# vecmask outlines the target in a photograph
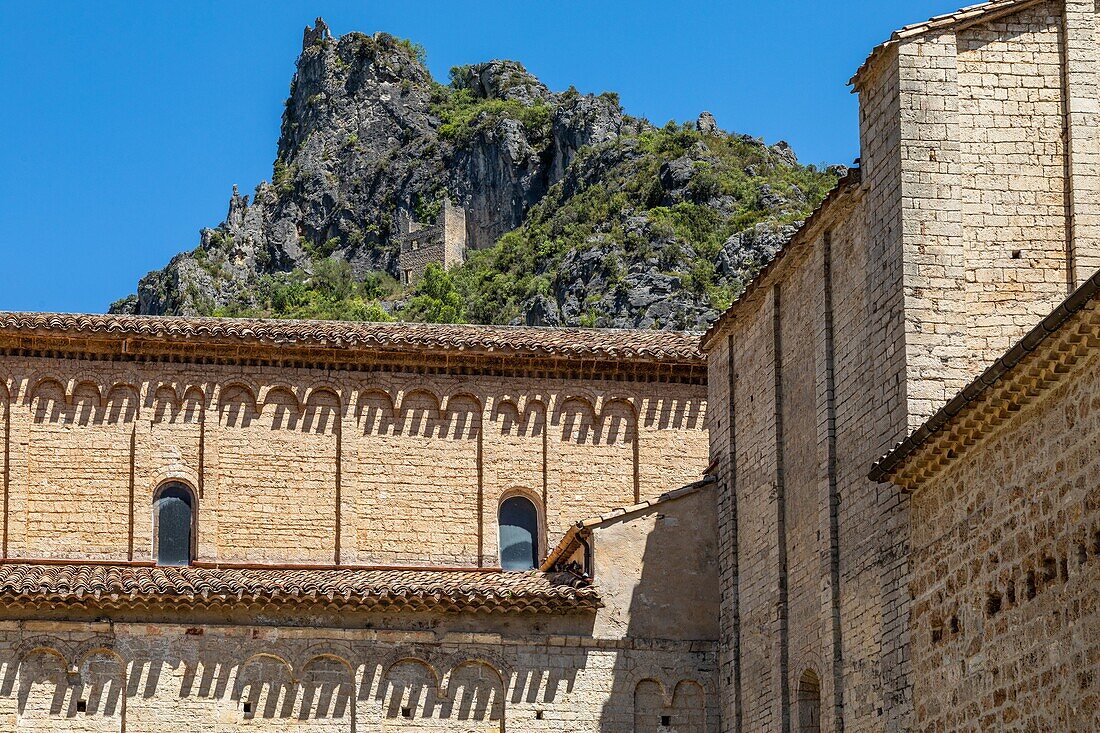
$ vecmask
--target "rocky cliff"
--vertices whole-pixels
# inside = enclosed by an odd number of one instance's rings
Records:
[[[624,114],[614,94],[553,93],[515,61],[494,61],[453,69],[448,86],[433,81],[417,46],[385,34],[350,33],[335,40],[320,19],[307,29],[285,110],[272,180],[258,185],[250,199],[234,189],[226,221],[202,232],[198,247],[141,279],[137,294],[112,304],[111,312],[442,320],[508,323],[696,328],[712,319],[831,186],[836,174],[799,165],[789,148],[723,132],[706,113],[695,124],[658,127]],[[412,291],[397,286],[397,236],[404,221],[432,221],[446,198],[466,209],[468,262],[450,273],[432,272]]]

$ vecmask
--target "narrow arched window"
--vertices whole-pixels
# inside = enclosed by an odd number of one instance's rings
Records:
[[[153,505],[156,564],[166,566],[188,566],[192,560],[194,529],[194,501],[192,492],[187,486],[177,483],[166,484],[157,494]]]
[[[513,496],[501,503],[499,511],[500,563],[503,570],[516,571],[530,570],[537,566],[539,550],[538,545],[539,529],[538,510],[533,502],[522,496]]]
[[[821,727],[821,698],[820,681],[816,673],[811,670],[805,670],[799,681],[797,704],[798,728],[799,733],[820,733]]]

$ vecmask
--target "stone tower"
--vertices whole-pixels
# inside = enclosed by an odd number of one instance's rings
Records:
[[[860,101],[861,167],[840,185],[704,338],[709,364],[711,458],[720,479],[723,729],[730,731],[902,731],[910,724],[908,495],[867,478],[874,461],[934,413],[1100,267],[1100,82],[1096,7],[1093,0],[998,0],[899,30],[873,52],[851,81]]]
[[[405,214],[399,239],[400,247],[399,263],[402,284],[407,286],[415,284],[423,274],[428,264],[433,262],[439,264],[446,270],[464,262],[467,243],[466,217],[464,208],[453,205],[449,198],[445,196],[442,208],[435,221],[427,225],[413,221]]]

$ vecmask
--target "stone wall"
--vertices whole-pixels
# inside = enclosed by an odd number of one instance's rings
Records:
[[[1100,727],[1100,610],[1096,600],[1100,580],[1100,444],[1100,357],[1093,355],[1062,376],[1063,385],[1026,406],[995,431],[967,449],[934,476],[921,482],[912,496],[913,584],[912,643],[915,731],[1014,730],[1094,731]]]
[[[911,427],[921,422],[1019,338],[1100,265],[1100,249],[1096,235],[1095,192],[1100,185],[1099,146],[1093,129],[1100,100],[1097,88],[1098,39],[1095,32],[1096,10],[1092,1],[1058,0],[1028,4],[1008,14],[996,14],[907,39],[896,47],[896,61],[879,59],[882,74],[895,65],[900,75],[901,175],[904,221],[901,233],[909,275],[906,285],[906,343],[913,349],[909,396]],[[862,96],[873,94],[878,79],[870,75],[856,83]],[[864,141],[864,150],[876,144],[874,138]],[[1071,147],[1064,141],[1076,132]]]
[[[1065,126],[1060,3],[1041,3],[1009,16],[963,28],[955,35],[960,177],[960,197],[967,286],[964,308],[971,357],[979,367],[994,360],[1068,294],[1069,263],[1067,259],[1066,169],[1063,133]]]
[[[0,729],[22,732],[229,731],[421,731],[573,731],[580,733],[675,730],[681,733],[710,733],[717,730],[713,645],[668,642],[599,641],[568,628],[546,632],[555,623],[532,619],[497,622],[493,631],[463,631],[454,619],[420,618],[421,628],[335,629],[172,623],[0,622]]]
[[[596,580],[602,604],[596,611],[512,614],[483,612],[369,611],[302,602],[275,606],[255,597],[236,601],[197,599],[191,603],[98,606],[96,597],[64,605],[30,597],[0,609],[0,729],[14,731],[239,731],[262,730],[329,731],[532,731],[590,733],[650,732],[711,733],[718,732],[715,495],[712,485],[682,489],[672,497],[615,517],[593,529]]]
[[[10,391],[0,414],[6,505],[3,523],[5,557],[122,560],[152,559],[152,495],[166,480],[184,481],[198,494],[197,559],[212,562],[286,562],[370,564],[497,565],[497,505],[506,492],[521,491],[545,506],[543,553],[574,521],[647,498],[698,479],[705,464],[705,387],[689,384],[556,378],[338,371],[320,369],[0,357],[0,398]]]
[[[593,632],[599,638],[651,638],[687,641],[714,641],[719,633],[716,493],[713,484],[698,488],[686,487],[657,502],[639,505],[626,513],[608,518],[591,529],[590,545],[593,557],[592,577],[601,594],[603,605],[597,612]],[[583,548],[579,548],[572,560],[583,563]]]
[[[722,604],[721,669],[723,728],[732,731],[792,731],[804,724],[804,700],[820,697],[820,730],[872,731],[908,729],[912,705],[912,653],[909,626],[909,496],[868,480],[871,463],[926,419],[1045,315],[1081,280],[1099,267],[1093,198],[1098,179],[1096,136],[1088,125],[1099,109],[1095,5],[1071,1],[1036,3],[920,33],[909,33],[877,52],[854,80],[860,97],[861,185],[833,196],[741,300],[709,343],[711,453],[719,478]]]
[[[467,245],[466,212],[463,208],[454,205],[445,197],[442,209],[435,222],[426,225],[409,221],[407,225],[409,229],[398,237],[399,251],[399,268],[404,285],[413,285],[419,280],[430,263],[438,263],[445,271],[464,262]]]
[[[768,282],[748,296],[742,314],[710,352],[710,433],[720,478],[720,541],[725,550],[722,565],[722,671],[724,727],[728,730],[783,731],[797,729],[801,715],[813,716],[824,730],[836,730],[841,714],[848,729],[877,731],[884,703],[883,637],[900,636],[904,629],[887,628],[886,608],[901,578],[884,560],[883,548],[893,540],[882,519],[891,510],[863,470],[905,425],[888,422],[903,394],[875,392],[873,382],[887,356],[872,350],[883,330],[901,319],[869,319],[868,314],[885,307],[868,288],[867,250],[859,190],[851,189],[770,275]],[[876,420],[884,434],[872,434]]]

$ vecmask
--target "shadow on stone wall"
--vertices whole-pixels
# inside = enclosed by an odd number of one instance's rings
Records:
[[[156,721],[190,721],[210,726],[233,721],[241,725],[264,722],[263,729],[379,730],[503,731],[508,716],[513,729],[561,730],[549,714],[544,724],[541,710],[573,713],[568,700],[580,671],[587,667],[587,652],[577,647],[528,647],[506,659],[499,655],[500,647],[480,649],[421,645],[378,647],[335,645],[328,651],[293,643],[235,658],[217,652],[217,646],[241,647],[240,639],[203,644],[193,657],[171,652],[172,645],[156,640],[133,658],[108,639],[102,647],[87,643],[76,646],[42,638],[28,641],[10,663],[4,664],[0,687],[0,707],[15,712],[18,730],[122,730],[137,730]],[[147,657],[158,648],[164,653],[153,660]],[[523,663],[532,660],[543,661],[541,667]]]
[[[620,665],[614,674],[610,698],[603,711],[600,730],[606,733],[712,733],[717,730],[717,661],[714,653],[718,636],[717,527],[714,486],[707,487],[685,496],[658,504],[620,522],[620,529],[632,522],[639,528],[652,524],[652,529],[645,534],[638,579],[630,595],[625,634],[635,648],[631,665]],[[630,557],[607,556],[616,550],[627,553],[637,548],[631,541],[620,541],[619,548],[610,548],[617,525],[611,523],[595,533],[597,586],[602,574],[629,567]]]

